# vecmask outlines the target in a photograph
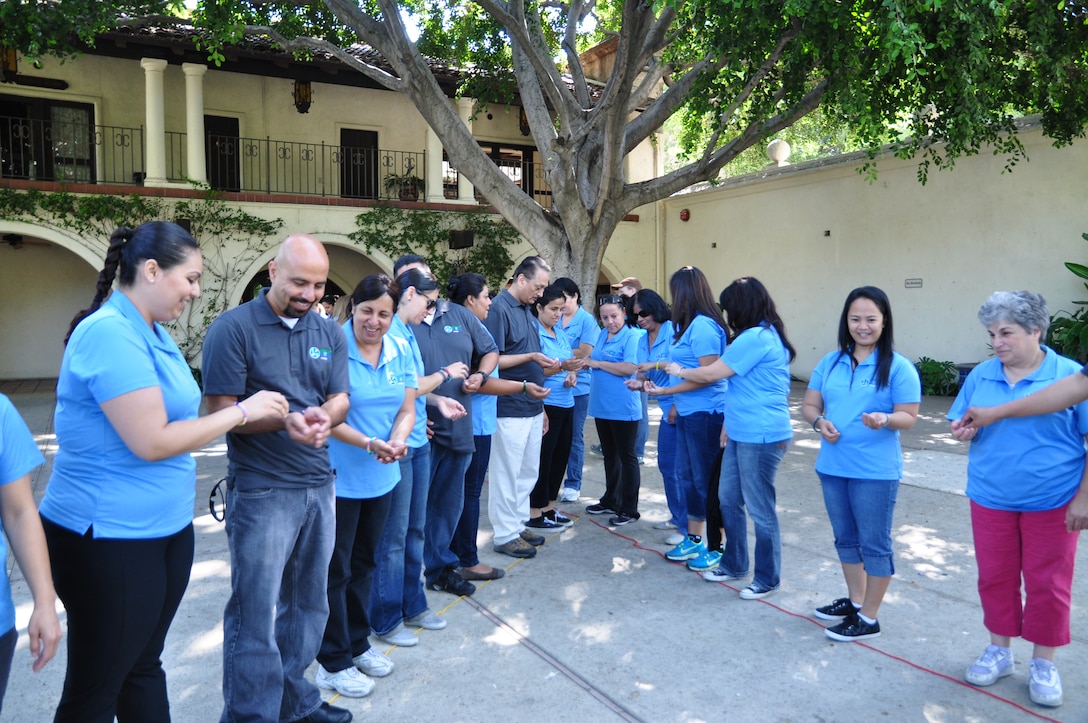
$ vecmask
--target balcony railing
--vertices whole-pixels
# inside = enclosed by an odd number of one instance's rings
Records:
[[[425,195],[425,153],[232,136],[208,135],[204,146],[208,184],[220,190],[252,193],[415,201]],[[6,117],[0,117],[0,177],[31,180],[140,185],[146,176],[144,129]],[[551,208],[551,193],[539,165],[529,162],[496,160],[502,171],[546,208]],[[166,132],[166,179],[183,183],[189,176],[188,150],[185,132]],[[444,197],[456,199],[458,171],[448,167],[443,183]]]
[[[21,179],[81,183],[114,183],[129,184],[141,182],[144,165],[143,129],[51,120],[39,120],[11,117],[0,117],[0,177]]]

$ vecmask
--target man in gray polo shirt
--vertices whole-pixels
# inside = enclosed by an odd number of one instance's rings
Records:
[[[524,394],[498,397],[497,426],[494,436],[489,475],[488,513],[494,532],[494,547],[497,552],[520,558],[533,557],[544,538],[527,530],[523,522],[529,519],[529,496],[537,480],[544,421],[543,402]],[[558,366],[558,362],[542,354],[535,318],[529,309],[550,281],[550,266],[540,257],[532,256],[523,260],[515,270],[512,284],[495,298],[485,322],[498,348],[500,377],[518,382],[544,385],[544,370]]]
[[[224,613],[223,671],[224,721],[307,721],[313,723],[345,723],[353,719],[350,711],[324,703],[316,686],[303,675],[318,653],[328,614],[327,577],[335,533],[333,473],[325,444],[331,428],[344,420],[349,406],[346,340],[339,327],[310,310],[323,296],[329,260],[322,243],[305,235],[286,238],[269,268],[272,285],[255,299],[221,315],[210,327],[203,349],[203,377],[207,406],[210,412],[235,404],[259,389],[277,389],[288,399],[290,411],[285,419],[243,424],[227,435],[229,463],[226,500],[226,527],[231,558],[232,592]]]

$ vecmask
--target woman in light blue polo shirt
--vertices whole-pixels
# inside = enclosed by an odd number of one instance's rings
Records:
[[[44,460],[29,430],[7,397],[0,394],[0,524],[0,559],[7,560],[6,538],[10,538],[12,550],[33,597],[33,609],[27,625],[28,646],[32,659],[32,668],[36,673],[55,656],[62,634],[55,608],[56,595],[53,586],[47,546],[32,492],[30,475]],[[6,574],[0,577],[0,632],[0,680],[0,711],[2,706],[18,636],[10,583]]]
[[[548,421],[548,429],[542,440],[537,481],[530,495],[530,517],[527,527],[553,531],[572,524],[573,520],[556,509],[555,504],[566,471],[572,443],[573,428],[574,390],[583,360],[574,358],[568,337],[558,325],[566,304],[566,298],[561,288],[554,284],[546,287],[532,306],[536,316],[542,354],[559,362],[558,366],[545,369],[545,388],[551,391],[545,400],[544,408]]]
[[[342,325],[347,342],[352,406],[344,423],[332,429],[328,452],[336,474],[336,534],[328,581],[329,616],[318,656],[317,686],[335,690],[351,698],[368,695],[375,684],[366,676],[383,677],[393,672],[393,661],[369,645],[370,622],[367,610],[378,544],[385,526],[394,488],[400,480],[399,460],[407,454],[407,440],[415,422],[415,390],[418,386],[414,356],[406,341],[387,335],[400,293],[386,275],[371,275],[361,280],[350,296],[349,319]]]
[[[816,467],[849,595],[815,609],[814,616],[837,623],[825,631],[829,638],[846,642],[876,637],[880,632],[877,614],[894,572],[891,531],[898,484],[904,470],[898,432],[914,427],[921,396],[919,377],[911,362],[894,350],[892,313],[887,295],[876,287],[859,287],[848,294],[839,320],[838,349],[823,357],[812,374],[802,407],[802,415],[822,437]]]
[[[642,289],[634,294],[631,307],[639,326],[646,334],[639,341],[639,380],[628,385],[641,391],[649,387],[644,381],[664,387],[671,384],[666,370],[669,362],[669,352],[674,333],[670,310],[664,300],[654,290]],[[687,520],[683,483],[677,472],[677,450],[676,411],[671,394],[655,396],[661,412],[657,442],[657,463],[663,482],[670,519],[654,524],[654,529],[667,529],[673,531],[665,543],[676,545],[687,536]]]
[[[613,513],[609,520],[611,525],[622,526],[639,519],[638,496],[640,485],[640,472],[635,451],[635,444],[642,412],[640,395],[627,389],[626,381],[633,380],[637,371],[639,337],[641,332],[626,325],[624,299],[617,295],[607,295],[600,300],[598,310],[603,326],[587,364],[592,371],[589,412],[594,418],[604,457],[606,489],[599,502],[586,507],[587,513],[594,515]]]
[[[677,471],[685,486],[684,492],[687,511],[687,536],[665,554],[669,561],[685,561],[704,557],[708,553],[704,539],[707,515],[709,480],[717,457],[724,416],[726,381],[719,380],[705,384],[688,384],[685,391],[674,395],[673,399],[677,412],[678,463]],[[670,280],[674,334],[670,351],[670,360],[683,368],[707,366],[719,360],[726,347],[726,328],[706,278],[699,268],[685,266],[674,273]],[[652,394],[672,393],[652,386],[647,391]]]
[[[777,591],[780,583],[781,545],[777,515],[775,483],[776,471],[792,436],[788,399],[790,384],[789,365],[795,354],[773,300],[764,285],[754,277],[740,277],[724,289],[719,298],[730,334],[729,346],[718,362],[689,370],[673,363],[668,371],[680,379],[703,383],[725,378],[729,379],[722,436],[724,444],[718,499],[725,533],[725,546],[718,566],[702,573],[708,581],[739,580],[748,573],[747,512],[753,519],[756,540],[754,580],[739,593],[743,600],[761,599]]]
[[[183,355],[161,323],[175,320],[198,294],[203,261],[196,241],[175,223],[149,222],[133,230],[119,229],[112,235],[92,306],[73,320],[58,379],[55,427],[59,446],[51,478],[40,509],[53,567],[54,584],[68,615],[68,667],[56,721],[112,721],[115,715],[127,720],[164,721],[169,719],[166,682],[160,659],[166,634],[190,578],[194,541],[192,524],[195,490],[195,462],[189,452],[202,447],[234,427],[271,418],[282,419],[288,412],[286,399],[279,393],[263,391],[206,417],[198,417],[201,392]],[[120,288],[103,304],[117,276]]]

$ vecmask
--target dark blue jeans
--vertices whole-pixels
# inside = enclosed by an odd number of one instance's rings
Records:
[[[370,630],[368,607],[376,561],[375,555],[387,518],[392,495],[391,491],[379,497],[366,499],[335,498],[336,532],[334,549],[330,563],[327,589],[329,602],[329,615],[317,660],[327,671],[336,672],[352,667],[354,658],[370,649],[368,637]]]
[[[428,584],[436,581],[448,567],[457,566],[458,559],[451,549],[451,543],[463,511],[465,486],[465,474],[474,453],[468,452],[453,452],[441,444],[431,443],[431,474],[426,515],[424,556],[425,578]]]
[[[451,543],[451,550],[458,559],[458,565],[462,567],[471,567],[479,564],[477,545],[477,538],[480,515],[480,498],[489,463],[492,439],[490,435],[474,436],[475,450],[464,478],[464,486],[465,492],[463,509]]]
[[[695,412],[688,415],[677,416],[678,448],[678,473],[685,485],[684,491],[688,522],[704,522],[707,516],[707,498],[710,475],[720,448],[720,436],[725,416],[719,412]]]
[[[574,403],[572,419],[572,437],[570,453],[567,463],[566,479],[563,485],[576,490],[581,490],[585,454],[584,435],[584,427],[588,414],[589,394],[574,396]]]
[[[401,480],[394,489],[387,521],[379,545],[377,556],[377,567],[372,585],[369,611],[372,630],[379,635],[391,632],[405,619],[421,614],[428,609],[421,576],[425,533],[426,512],[430,475],[430,443],[412,449],[407,457],[400,461]]]
[[[321,705],[322,699],[316,686],[304,674],[319,652],[328,616],[328,572],[335,539],[335,502],[333,482],[316,487],[237,490],[229,481],[226,496],[226,527],[231,558],[231,595],[225,608],[223,626],[223,723],[294,720],[306,717]]]
[[[788,440],[769,443],[746,443],[729,440],[723,453],[719,492],[719,500],[726,537],[724,554],[720,564],[725,570],[738,575],[747,571],[749,562],[745,508],[753,520],[756,542],[753,582],[767,589],[777,588],[780,583],[781,559],[781,540],[776,508],[775,478],[778,466],[788,446]]]
[[[678,472],[678,435],[676,423],[668,423],[663,414],[659,427],[657,443],[658,447],[657,460],[659,471],[662,477],[671,524],[683,534],[687,534],[687,512],[683,479]]]

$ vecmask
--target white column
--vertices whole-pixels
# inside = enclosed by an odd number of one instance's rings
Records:
[[[186,100],[187,175],[191,180],[203,183],[207,182],[205,147],[204,111],[203,92],[203,77],[208,67],[202,64],[182,63],[182,69],[185,76]]]
[[[162,185],[166,183],[166,155],[164,109],[164,71],[168,64],[164,59],[141,58],[140,64],[145,71],[145,145],[146,149],[145,170],[147,177],[144,184],[151,185]]]
[[[458,193],[458,201],[462,203],[468,203],[475,204],[474,188],[472,183],[462,174],[459,174]],[[471,116],[474,105],[474,99],[468,98],[460,98],[456,100],[458,113],[461,119],[468,128],[471,134],[472,128]]]
[[[442,174],[442,168],[443,146],[436,133],[428,126],[426,133],[426,139],[425,200],[429,203],[440,203],[445,202]]]

